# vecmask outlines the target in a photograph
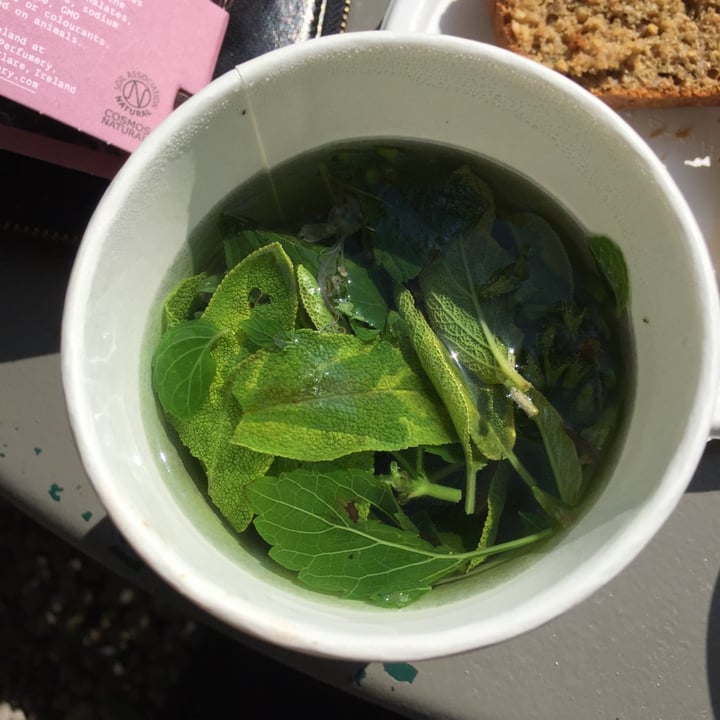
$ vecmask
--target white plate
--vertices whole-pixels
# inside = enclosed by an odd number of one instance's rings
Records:
[[[716,268],[720,268],[720,107],[706,108],[685,108],[654,110],[621,111],[620,115],[636,130],[664,163],[687,199],[702,229]],[[441,33],[495,44],[487,4],[485,0],[392,0],[382,26],[384,30]]]

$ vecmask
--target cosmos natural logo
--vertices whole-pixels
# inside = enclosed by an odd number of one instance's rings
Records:
[[[115,98],[117,105],[130,116],[139,117],[145,117],[150,116],[159,103],[159,91],[152,79],[147,74],[137,71],[131,71],[119,76],[115,83],[116,94]]]

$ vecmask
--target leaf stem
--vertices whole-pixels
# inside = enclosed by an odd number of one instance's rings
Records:
[[[499,347],[496,337],[485,321],[482,317],[478,305],[477,310],[482,330],[486,337],[487,342],[491,352],[503,373],[513,385],[522,392],[526,392],[531,388],[531,384],[516,370]]]
[[[414,477],[416,473],[416,469],[411,465],[403,455],[397,452],[392,452],[391,454],[398,464],[410,475]]]
[[[535,479],[511,450],[506,457],[520,477],[524,480],[531,490],[534,498],[541,508],[549,517],[565,526],[569,525],[568,517],[570,517],[569,510],[566,505],[541,489]]]
[[[418,467],[414,468],[402,454],[393,452],[392,454],[409,478],[396,477],[391,483],[402,499],[402,503],[421,497],[429,497],[446,502],[457,503],[462,499],[462,490],[436,483],[427,476],[422,467],[422,460],[423,450],[419,447],[417,456],[418,460]]]
[[[477,482],[476,481],[477,469],[474,462],[469,457],[466,468],[466,480],[465,503],[465,512],[468,516],[474,514],[475,510],[475,499]]]
[[[547,528],[539,532],[510,541],[485,548],[458,554],[452,557],[460,559],[468,558],[469,559],[491,555],[524,547],[547,538],[551,536],[554,532],[554,528]]]
[[[440,469],[429,475],[428,477],[431,482],[437,482],[441,480],[459,470],[464,467],[464,463],[453,463],[451,464],[446,464]]]
[[[525,467],[517,456],[512,450],[508,450],[507,455],[507,459],[518,474],[531,489],[537,487],[538,483],[529,471]]]
[[[552,528],[547,528],[536,533],[504,544],[506,554],[499,556],[488,562],[479,564],[461,575],[453,575],[444,577],[434,582],[433,587],[444,584],[447,584],[489,571],[505,563],[519,555],[517,551],[521,550],[528,545],[545,539],[553,534]],[[488,549],[497,548],[501,546],[492,546]],[[514,547],[509,547],[514,544]]]
[[[424,475],[422,480],[418,483],[418,489],[417,494],[452,503],[458,503],[462,498],[462,490],[431,482]]]

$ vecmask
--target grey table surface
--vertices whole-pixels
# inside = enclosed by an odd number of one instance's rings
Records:
[[[460,655],[409,664],[361,664],[324,660],[287,652],[235,634],[237,640],[325,682],[410,717],[491,720],[579,720],[695,720],[720,718],[720,586],[720,442],[710,442],[690,486],[673,515],[645,550],[618,577],[579,606],[541,628],[500,645]],[[155,591],[173,593],[138,560],[109,520],[84,471],[74,445],[66,415],[60,376],[57,333],[68,266],[58,267],[51,256],[36,261],[30,270],[25,252],[5,253],[0,278],[22,294],[17,299],[27,318],[43,317],[45,322],[5,328],[0,377],[0,492],[40,523],[114,571]],[[708,237],[714,257],[718,258],[717,157],[713,157],[713,175],[702,176],[704,190],[693,189],[691,203]],[[681,183],[688,166],[682,158],[697,157],[708,149],[707,136],[700,136],[694,148],[691,136],[677,151],[662,149],[664,159]],[[387,4],[384,0],[358,0],[349,31],[376,27]],[[663,127],[684,127],[687,115],[663,115]],[[39,273],[56,279],[41,292],[33,291]],[[697,118],[720,129],[720,111],[711,119]],[[37,342],[27,341],[26,331],[44,334]],[[652,117],[638,117],[639,126],[650,128]],[[23,353],[11,345],[22,336]],[[684,184],[697,182],[697,172]],[[648,137],[659,137],[649,128]]]

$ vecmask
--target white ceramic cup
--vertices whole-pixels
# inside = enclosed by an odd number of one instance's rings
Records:
[[[100,203],[83,239],[67,294],[62,337],[63,380],[72,428],[88,475],[113,521],[142,558],[179,592],[233,628],[287,648],[340,659],[402,661],[448,655],[502,641],[552,619],[584,599],[623,569],[653,536],[680,499],[718,422],[713,416],[720,379],[720,314],[716,282],[704,241],[686,203],[658,158],[614,112],[561,76],[497,48],[457,38],[368,32],[309,41],[259,57],[222,76],[175,111],[131,156]],[[160,333],[160,299],[182,277],[197,269],[187,235],[211,208],[245,180],[307,150],[336,142],[374,137],[418,139],[452,145],[493,158],[523,173],[561,201],[589,230],[610,235],[622,246],[630,271],[637,380],[627,431],[613,474],[594,503],[559,543],[504,572],[493,572],[436,589],[403,610],[390,610],[326,596],[301,587],[231,535],[204,499],[167,436],[152,395],[149,368],[153,345]]]

